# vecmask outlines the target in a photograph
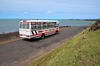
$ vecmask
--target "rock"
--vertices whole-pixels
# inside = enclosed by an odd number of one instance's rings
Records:
[[[94,31],[100,29],[100,19],[97,19],[95,22],[90,24],[90,28],[89,31],[93,30]]]

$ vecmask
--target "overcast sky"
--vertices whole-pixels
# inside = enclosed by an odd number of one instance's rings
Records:
[[[100,18],[100,0],[0,0],[0,18],[25,18],[40,19],[87,19]]]

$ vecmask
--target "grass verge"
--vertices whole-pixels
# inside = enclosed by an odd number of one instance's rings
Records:
[[[30,66],[99,66],[100,64],[100,29],[95,31],[88,31],[88,29],[87,29],[83,31],[82,32],[75,36],[71,39],[68,40],[68,41],[56,48],[44,55],[32,61],[29,65]]]

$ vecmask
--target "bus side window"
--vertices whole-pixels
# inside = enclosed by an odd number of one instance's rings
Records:
[[[29,29],[29,23],[26,23],[26,29]]]
[[[54,29],[56,26],[56,22],[54,22]]]
[[[47,26],[47,28],[50,28],[50,23],[48,21]]]
[[[53,27],[53,23],[51,21],[49,24],[50,29],[51,28]]]
[[[49,23],[47,21],[47,28],[49,28]]]
[[[36,23],[31,23],[31,30],[36,30]]]
[[[39,21],[37,24],[37,30],[40,30],[41,28],[41,23]]]
[[[43,29],[43,21],[41,24],[41,29]]]
[[[46,22],[43,22],[43,29],[46,29],[47,27],[47,26]]]
[[[60,24],[56,23],[56,27],[60,26],[58,25]]]
[[[52,23],[52,28],[56,27],[55,26],[55,23],[53,21]]]

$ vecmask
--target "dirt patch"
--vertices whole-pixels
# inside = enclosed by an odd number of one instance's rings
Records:
[[[0,34],[0,44],[1,44],[12,41],[18,39],[19,39],[19,32],[18,31],[16,32],[12,32],[8,33]]]
[[[69,28],[74,27],[76,26],[61,26],[60,29]]]

